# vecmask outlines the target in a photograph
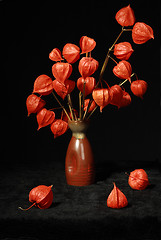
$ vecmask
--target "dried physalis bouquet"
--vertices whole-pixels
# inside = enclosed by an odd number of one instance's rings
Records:
[[[53,133],[55,138],[65,133],[68,129],[68,120],[87,120],[91,117],[95,110],[99,107],[101,112],[106,106],[110,104],[114,105],[118,108],[127,107],[131,102],[131,96],[125,89],[123,86],[124,83],[129,82],[132,93],[138,97],[142,98],[146,91],[148,85],[146,81],[139,79],[137,74],[133,72],[131,64],[128,60],[134,51],[130,42],[118,42],[121,36],[125,32],[132,32],[132,39],[135,44],[142,44],[153,38],[154,40],[153,30],[150,26],[143,22],[136,22],[134,12],[130,6],[128,5],[117,12],[115,16],[116,21],[121,25],[121,31],[112,45],[108,50],[106,57],[100,72],[99,79],[95,79],[92,75],[98,70],[99,62],[92,57],[92,52],[96,45],[95,40],[86,36],[82,36],[80,39],[79,46],[72,43],[66,43],[61,52],[58,48],[54,48],[50,53],[49,58],[55,62],[52,67],[52,72],[54,79],[44,74],[37,77],[34,83],[33,93],[29,95],[26,101],[28,116],[32,113],[36,113],[38,125],[38,129],[49,125]],[[113,74],[120,79],[122,79],[122,82],[116,83],[111,86],[102,78],[109,60],[112,60],[114,64],[113,70]],[[59,105],[51,109],[46,109],[45,96],[50,94],[54,96]],[[79,91],[78,98],[74,100],[75,103],[78,99],[79,109],[75,109],[72,102],[72,92],[77,88]],[[76,61],[79,61],[78,66],[78,70],[81,76],[77,79],[72,79],[71,75]],[[56,117],[55,110],[60,111],[60,117]],[[62,101],[62,100],[67,100],[67,109]]]

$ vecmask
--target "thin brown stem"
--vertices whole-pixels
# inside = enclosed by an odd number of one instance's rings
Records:
[[[110,49],[107,54],[104,62],[101,70],[98,83],[96,85],[96,89],[98,85],[102,80],[103,76],[103,75],[105,71],[107,64],[109,60],[110,54],[109,56],[110,51]]]
[[[20,210],[25,211],[29,210],[31,208],[35,205],[36,205],[36,202],[34,203],[29,207],[27,209],[21,208],[23,207],[18,207]]]
[[[77,116],[73,107],[72,100],[71,101],[71,96],[72,95],[68,94],[68,97],[71,108],[74,119],[75,120],[77,120]]]
[[[118,36],[112,45],[109,49],[108,51],[104,62],[100,73],[99,80],[96,86],[97,87],[99,83],[101,83],[103,76],[104,73],[108,62],[109,61],[110,53],[113,49],[113,48],[120,37],[124,31],[124,30],[123,26],[122,29]]]
[[[84,107],[85,99],[85,89],[86,83],[84,79],[83,88],[83,100],[82,113],[84,111]]]
[[[79,117],[81,121],[82,115],[82,94],[80,90],[79,95]]]
[[[90,118],[95,111],[97,109],[98,105],[92,110],[94,111],[91,111],[91,112],[87,118],[87,120]]]
[[[113,48],[120,37],[124,31],[124,30],[123,26],[122,29],[120,33],[112,45],[110,49],[109,47],[109,51],[112,51]]]
[[[61,105],[60,107],[57,107],[49,109],[47,109],[51,111],[54,110],[62,109]]]
[[[71,120],[70,117],[67,112],[63,105],[61,103],[56,96],[54,92],[52,92],[52,94],[56,100],[62,108],[65,113],[67,116],[69,120]]]
[[[117,65],[118,63],[115,59],[110,56],[109,56],[111,60],[113,60]]]
[[[90,107],[92,103],[93,99],[92,98],[89,102],[87,107],[83,116],[83,121],[85,119],[86,115],[87,114]]]
[[[71,115],[73,121],[74,121],[73,110],[71,99],[70,94],[67,95],[68,100],[68,104]]]
[[[134,29],[125,29],[122,31],[132,31]]]
[[[121,86],[128,81],[129,81],[129,77],[128,79],[126,79],[122,82],[118,85]],[[136,74],[134,72],[130,77],[130,78]]]

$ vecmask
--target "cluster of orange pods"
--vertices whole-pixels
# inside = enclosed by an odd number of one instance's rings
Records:
[[[128,182],[131,188],[137,190],[143,190],[150,184],[149,182],[147,173],[142,169],[137,169],[133,171],[132,171],[129,176]],[[114,187],[110,194],[109,195],[107,199],[107,206],[111,208],[122,208],[127,206],[128,205],[128,201],[126,197],[122,191],[117,187],[115,183],[114,182]]]
[[[45,209],[50,207],[53,201],[53,197],[52,186],[39,185],[31,190],[29,193],[29,200],[32,204],[33,203],[30,207],[26,209],[19,207],[19,209],[26,211],[30,209],[31,207],[35,206],[41,209]],[[146,172],[142,169],[135,169],[137,170],[132,171],[129,176],[128,182],[131,188],[137,190],[144,190],[149,184],[148,176]],[[128,201],[126,197],[122,191],[117,187],[115,183],[114,182],[114,187],[107,199],[107,206],[111,208],[117,208],[117,209],[125,207],[128,205]]]
[[[135,22],[135,17],[134,12],[129,4],[128,6],[121,9],[116,13],[115,19],[122,27],[122,31],[112,46],[109,51],[105,60],[105,64],[103,65],[100,73],[100,77],[98,81],[92,76],[98,68],[99,64],[97,60],[91,57],[91,53],[94,49],[96,45],[95,40],[86,36],[82,36],[79,42],[79,48],[77,45],[70,43],[64,45],[62,52],[57,48],[55,48],[50,52],[49,57],[51,60],[57,62],[52,65],[52,73],[55,78],[53,81],[51,77],[44,74],[37,77],[34,83],[33,92],[27,97],[26,104],[28,112],[28,117],[32,112],[37,114],[38,129],[50,125],[51,130],[54,134],[54,137],[58,137],[67,131],[68,127],[67,120],[75,120],[79,119],[82,120],[82,116],[84,116],[83,120],[88,119],[93,113],[98,106],[102,112],[103,108],[109,104],[115,105],[119,108],[128,106],[131,102],[131,96],[122,86],[126,81],[130,82],[131,91],[138,97],[142,98],[146,91],[148,85],[146,81],[138,79],[136,74],[132,72],[132,65],[127,61],[130,57],[134,50],[129,42],[124,42],[116,43],[121,35],[125,31],[132,31],[132,38],[134,43],[139,44],[145,43],[145,42],[154,37],[152,28],[148,25],[142,22]],[[105,70],[105,66],[107,63],[107,58],[113,60],[116,64],[113,68],[114,75],[120,79],[124,80],[122,83],[109,86],[105,80],[102,80],[102,75]],[[41,98],[52,93],[61,107],[63,113],[61,113],[61,118],[56,118],[55,113],[52,109],[48,110],[45,107],[46,101]],[[74,110],[70,96],[76,85],[81,94],[79,105],[80,111]],[[77,79],[77,82],[69,79],[73,70],[72,64],[73,64],[78,60],[79,60],[78,69],[81,77]],[[67,96],[69,110],[65,110],[65,109],[57,98],[56,94],[64,100]],[[115,57],[121,61],[118,62],[110,56],[112,50]],[[130,79],[135,75],[137,79],[133,81]],[[133,26],[132,30],[125,27]],[[107,86],[104,89],[103,84],[105,82]],[[65,112],[67,118],[63,117]],[[84,54],[86,55],[79,59]]]

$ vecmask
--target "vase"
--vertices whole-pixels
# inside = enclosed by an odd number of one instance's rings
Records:
[[[89,185],[94,183],[95,179],[95,174],[94,159],[92,149],[90,144],[86,136],[86,132],[89,124],[89,122],[85,121],[68,121],[69,128],[71,129],[72,133],[72,137],[69,143],[66,155],[65,166],[66,179],[68,184],[70,185],[79,186],[84,186]]]

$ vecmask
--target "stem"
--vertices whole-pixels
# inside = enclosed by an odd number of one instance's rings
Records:
[[[99,80],[96,86],[97,87],[99,83],[100,82],[101,82],[103,75],[107,65],[110,55],[109,56],[110,51],[109,49],[104,62],[100,73]]]
[[[138,77],[136,73],[134,73],[137,80],[138,80]]]
[[[126,82],[129,81],[129,77],[128,79],[126,79],[121,83],[118,85],[121,86]],[[134,72],[130,77],[130,78],[136,74]]]
[[[108,89],[110,89],[110,87],[106,81],[104,80],[103,80],[106,85],[107,85]]]
[[[20,210],[25,211],[29,210],[31,208],[35,205],[36,205],[36,202],[32,204],[29,208],[25,209],[21,207],[18,207]]]
[[[73,110],[71,99],[70,94],[67,95],[68,100],[68,104],[69,108],[72,118],[73,122],[74,121]]]
[[[70,117],[67,112],[63,105],[61,103],[56,96],[54,92],[52,92],[52,94],[56,100],[62,108],[67,116],[69,120],[71,120]]]
[[[85,119],[86,115],[87,114],[90,107],[92,103],[93,99],[92,98],[89,102],[89,103],[83,116],[83,121]]]
[[[122,31],[132,31],[134,29],[125,29]]]
[[[72,112],[71,114],[73,114],[74,120],[77,120],[77,116],[74,110],[71,98],[71,95],[69,93],[68,96],[71,108]]]
[[[87,120],[90,118],[97,108],[99,106],[97,105],[89,115],[87,118]]]
[[[82,113],[84,111],[84,107],[85,99],[85,87],[86,83],[84,79],[83,90],[83,102]]]
[[[115,59],[111,57],[111,56],[109,56],[111,60],[112,59],[117,65],[119,63],[115,60],[113,60]]]
[[[82,101],[81,100],[82,94],[80,90],[79,95],[79,117],[81,121],[82,115],[82,109],[80,108],[82,108],[81,104],[82,106]]]
[[[96,86],[97,87],[99,83],[100,81],[101,83],[102,78],[106,68],[110,55],[110,53],[113,49],[113,48],[118,40],[122,34],[124,30],[123,26],[122,29],[120,33],[112,45],[109,49],[104,62],[100,73],[99,80]]]
[[[122,29],[120,33],[116,39],[111,47],[110,49],[109,47],[109,51],[111,51],[120,37],[124,31],[124,30],[123,26]]]
[[[51,110],[55,110],[62,109],[61,105],[60,107],[57,107],[49,109],[51,112]]]

